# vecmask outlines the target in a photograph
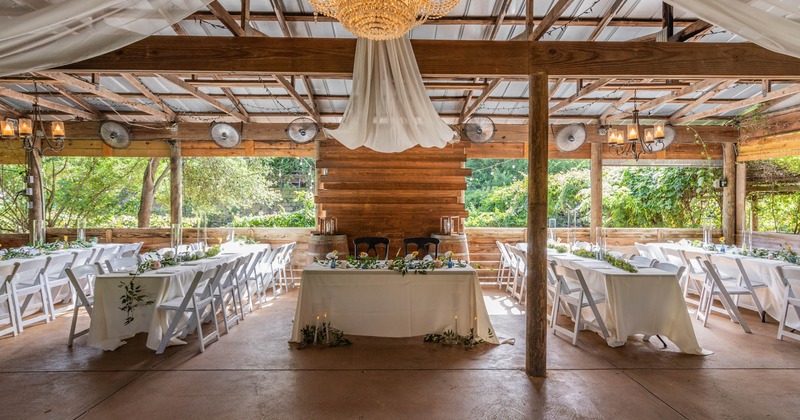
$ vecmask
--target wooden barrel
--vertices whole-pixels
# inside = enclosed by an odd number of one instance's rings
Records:
[[[466,234],[456,235],[452,235],[432,234],[431,237],[438,239],[440,241],[438,249],[440,258],[446,252],[451,250],[454,254],[454,259],[460,259],[470,262],[467,238]]]
[[[323,260],[328,253],[334,250],[338,251],[340,259],[347,255],[348,255],[348,241],[346,235],[322,235],[312,234],[310,237],[307,255],[307,261],[309,264],[313,262],[315,257]]]

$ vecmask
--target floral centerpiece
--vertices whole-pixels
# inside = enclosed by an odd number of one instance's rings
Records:
[[[360,252],[358,256],[348,256],[346,260],[346,267],[360,269],[374,269],[385,268],[386,264],[375,256],[376,257],[370,257],[368,253],[364,252]]]
[[[342,265],[338,261],[338,250],[334,250],[326,254],[325,259],[314,258],[315,262],[321,265],[325,266],[329,266],[332,268],[336,268],[337,264]]]
[[[630,273],[637,273],[638,269],[634,266],[626,261],[622,259],[617,258],[609,254],[605,254],[603,258],[598,258],[597,253],[587,250],[583,249],[579,249],[572,252],[574,255],[585,258],[602,260],[607,262],[613,266],[620,269]]]

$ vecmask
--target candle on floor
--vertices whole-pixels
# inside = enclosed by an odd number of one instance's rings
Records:
[[[457,336],[458,334],[458,317],[459,316],[455,315],[455,332]]]
[[[329,323],[327,313],[325,313],[324,316],[324,321],[326,338],[326,342],[330,342],[329,331]]]
[[[318,316],[316,316],[315,328],[314,335],[314,344],[318,343],[317,342],[317,333],[318,335],[320,317]]]

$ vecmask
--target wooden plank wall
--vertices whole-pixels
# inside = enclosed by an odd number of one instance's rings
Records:
[[[326,140],[318,143],[317,171],[318,189],[315,199],[320,216],[337,217],[338,233],[348,235],[349,241],[358,236],[381,236],[390,238],[390,253],[394,254],[405,237],[428,236],[439,231],[441,216],[467,216],[464,200],[466,177],[471,176],[471,169],[464,168],[467,157],[466,151],[469,145],[466,141],[440,149],[415,147],[400,153],[379,153],[362,147],[355,150],[348,149],[335,140]]]

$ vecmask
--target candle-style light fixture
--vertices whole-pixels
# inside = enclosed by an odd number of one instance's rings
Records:
[[[608,138],[608,143],[612,151],[618,156],[632,155],[635,160],[638,160],[642,154],[650,154],[662,150],[667,146],[664,144],[665,134],[665,126],[664,122],[658,122],[651,128],[642,129],[639,118],[639,112],[634,102],[634,108],[632,112],[632,119],[631,123],[627,124],[625,131],[618,129],[608,128],[607,132]]]
[[[66,134],[64,122],[60,121],[54,121],[50,123],[51,134],[49,136],[44,128],[46,124],[42,119],[40,106],[38,104],[38,92],[36,84],[34,84],[35,94],[35,98],[29,118],[9,119],[4,120],[0,126],[0,134],[4,140],[10,140],[17,139],[22,141],[22,148],[27,151],[36,151],[39,155],[43,155],[48,149],[57,152],[63,150]],[[37,145],[36,139],[41,140],[40,144]]]

